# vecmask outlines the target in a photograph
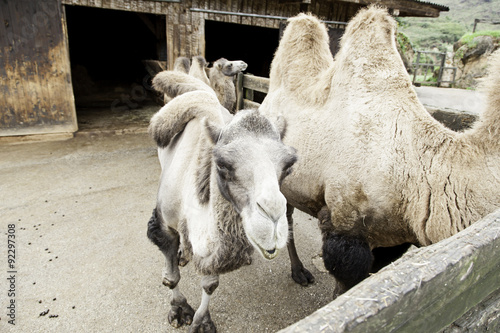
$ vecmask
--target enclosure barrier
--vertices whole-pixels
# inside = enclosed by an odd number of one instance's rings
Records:
[[[457,67],[445,67],[446,57],[446,53],[439,52],[423,51],[416,51],[417,53],[416,62],[412,64],[413,66],[413,84],[420,84],[424,83],[428,85],[435,85],[439,87],[443,83],[454,84],[456,79]],[[427,76],[430,70],[431,78],[434,74],[434,71],[437,66],[438,70],[436,81],[437,82],[427,81]],[[443,79],[445,71],[452,71],[452,80],[445,80]],[[429,63],[428,56],[437,58],[437,63],[430,62]],[[423,73],[423,80],[417,80],[418,76],[418,73]],[[424,62],[421,62],[422,58],[422,55],[424,55]]]
[[[281,333],[300,332],[430,332],[454,332],[453,328],[459,327],[460,332],[483,331],[500,332],[500,210],[497,210],[456,235],[432,245],[408,251],[404,256],[362,282],[327,305],[300,321],[279,332]]]
[[[481,331],[500,332],[500,208],[454,236],[429,246],[409,250],[403,257],[371,276],[311,315],[280,331],[280,333],[355,332],[424,332],[428,333],[439,332],[443,333]],[[239,74],[237,78],[237,110],[260,106],[253,99],[253,91],[268,93],[269,79],[249,75]],[[456,122],[458,115],[452,115],[447,118],[454,119],[455,130],[459,130],[471,123],[470,115],[466,114],[464,120]],[[438,119],[446,125],[446,119]],[[332,276],[332,294],[333,292],[334,280]]]

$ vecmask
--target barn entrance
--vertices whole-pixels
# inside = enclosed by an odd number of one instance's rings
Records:
[[[222,57],[231,60],[244,60],[248,65],[246,72],[259,76],[269,77],[269,72],[274,53],[278,46],[279,42],[279,29],[275,29],[228,23],[212,21],[207,20],[205,23],[205,37],[206,47],[205,56],[208,61],[214,61]]]
[[[156,94],[150,88],[151,76],[147,69],[147,60],[166,60],[165,16],[78,6],[65,6],[73,88],[79,129],[86,129],[93,126],[118,126],[118,122],[140,122],[146,125],[152,113],[158,109],[155,99]],[[149,107],[151,111],[143,111]]]

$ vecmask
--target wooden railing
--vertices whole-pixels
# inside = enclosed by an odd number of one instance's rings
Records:
[[[239,73],[237,77],[236,82],[237,110],[252,108],[257,108],[261,105],[254,101],[254,90],[262,93],[267,94],[269,89],[269,78],[262,77]]]

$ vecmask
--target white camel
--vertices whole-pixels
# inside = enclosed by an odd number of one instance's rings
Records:
[[[266,259],[273,259],[286,244],[288,237],[288,227],[286,217],[286,201],[280,190],[280,183],[289,173],[296,160],[295,150],[280,141],[285,127],[282,117],[272,122],[257,110],[243,110],[225,123],[226,110],[221,106],[213,91],[196,90],[196,86],[192,89],[174,98],[151,118],[149,132],[158,144],[158,153],[162,169],[156,207],[148,224],[148,237],[165,255],[166,261],[163,283],[172,290],[171,310],[168,317],[170,324],[176,327],[191,323],[190,332],[215,332],[215,326],[209,314],[209,301],[219,282],[219,275],[236,269],[248,263],[254,248]],[[178,252],[181,247],[185,257],[191,258],[198,273],[202,275],[202,304],[195,313],[179,289],[178,283],[180,278]],[[172,71],[163,73],[154,79],[153,85],[164,92],[182,91],[175,87],[185,87],[198,80],[186,74]]]
[[[500,207],[500,53],[494,56],[489,82],[489,103],[480,120],[472,129],[461,133],[451,131],[432,118],[419,101],[395,45],[394,33],[396,25],[385,9],[372,6],[360,11],[347,26],[334,62],[328,46],[329,39],[325,26],[314,16],[302,14],[290,19],[271,66],[269,92],[259,110],[269,116],[284,114],[288,128],[284,143],[297,148],[299,159],[293,174],[284,181],[282,190],[290,205],[288,215],[296,208],[318,218],[323,237],[323,259],[326,267],[335,277],[343,291],[367,277],[373,259],[371,250],[378,247],[389,247],[404,243],[412,243],[424,246],[437,242],[462,230],[482,217]],[[296,255],[292,237],[289,247],[292,261],[292,274],[297,282],[307,284],[313,280]]]

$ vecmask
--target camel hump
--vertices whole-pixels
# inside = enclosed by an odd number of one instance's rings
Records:
[[[366,8],[361,9],[356,16],[351,19],[341,39],[341,49],[343,48],[351,50],[355,47],[362,46],[364,52],[368,52],[373,49],[378,50],[384,50],[387,48],[391,47],[391,40],[395,38],[394,34],[396,27],[396,22],[389,14],[386,8],[375,5],[371,5]],[[347,43],[350,45],[343,45]]]
[[[177,133],[181,132],[190,121],[196,118],[201,120],[205,118],[213,123],[223,125],[224,123],[220,109],[220,104],[215,95],[204,91],[191,91],[178,96],[160,109],[151,119],[148,131],[150,135],[156,142],[159,147],[166,147]]]
[[[200,80],[183,72],[177,71],[164,71],[157,74],[152,81],[152,85],[154,89],[165,94],[171,98],[173,98],[179,95],[189,92],[198,90],[203,91],[210,92],[214,94],[213,90],[206,84]]]
[[[188,74],[190,70],[190,60],[186,57],[177,57],[174,63],[174,71],[179,71]]]
[[[490,56],[488,64],[489,64],[488,75],[487,77],[481,85],[481,89],[483,89],[487,92],[488,100],[488,109],[493,109],[496,114],[500,113],[500,56],[500,49]]]
[[[271,66],[271,79],[269,91],[271,92],[279,87],[283,87],[292,93],[297,99],[302,101],[308,105],[322,103],[325,97],[328,93],[324,91],[320,93],[314,87],[322,86],[325,87],[329,84],[328,71],[333,65],[333,57],[330,50],[329,43],[329,38],[326,27],[319,19],[312,15],[308,14],[300,14],[290,19],[286,28]]]
[[[189,75],[194,77],[197,78],[203,82],[208,85],[210,85],[210,82],[206,72],[208,64],[206,60],[203,56],[194,56],[192,59],[192,63],[191,67],[189,71]]]

